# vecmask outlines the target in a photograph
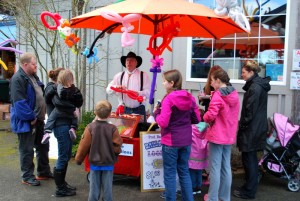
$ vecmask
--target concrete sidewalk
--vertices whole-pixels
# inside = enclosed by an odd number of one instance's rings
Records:
[[[87,200],[89,189],[88,183],[86,178],[87,174],[84,170],[83,165],[78,167],[72,159],[69,165],[67,176],[68,183],[77,187],[77,195],[71,197],[57,198],[53,196],[55,185],[53,180],[41,181],[41,186],[33,187],[21,184],[19,161],[17,136],[6,129],[10,127],[9,126],[7,121],[0,121],[0,176],[1,180],[0,185],[0,201],[49,201],[55,200],[74,201],[80,201]],[[129,200],[140,201],[164,200],[159,197],[160,192],[140,192],[140,181],[136,178],[127,178],[123,176],[116,176],[113,187],[113,193],[114,201],[127,201]],[[260,183],[256,199],[258,201],[275,201],[279,200],[298,201],[300,198],[299,192],[294,193],[287,190],[286,181],[277,178],[271,175],[266,174]],[[233,182],[232,189],[242,184],[243,180],[243,174],[239,173],[235,173],[233,176]],[[195,200],[203,200],[203,195],[207,192],[208,188],[205,185],[202,190],[202,194],[195,196]],[[51,160],[51,167],[53,168],[56,160]],[[232,196],[232,201],[242,200]]]

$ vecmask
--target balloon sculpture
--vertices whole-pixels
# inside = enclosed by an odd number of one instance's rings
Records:
[[[8,68],[5,63],[1,60],[1,59],[0,57],[0,62],[1,66],[5,69],[3,70],[8,70]]]
[[[246,17],[242,12],[242,10],[239,6],[237,0],[216,0],[217,6],[215,10],[214,11],[217,15],[221,16],[225,16],[227,15],[237,24],[242,28],[248,32],[250,32],[251,28],[249,22]]]
[[[99,14],[103,15],[101,16],[109,20],[117,22],[122,23],[123,27],[122,26],[121,30],[123,33],[121,39],[122,47],[132,46],[135,41],[135,39],[131,38],[130,34],[128,33],[134,29],[134,26],[130,24],[131,22],[139,20],[142,16],[143,15],[137,14],[129,14],[123,17],[118,14],[118,13],[111,11],[101,11],[101,13]]]
[[[77,44],[80,39],[81,38],[77,37],[74,33],[71,33],[71,30],[69,21],[64,19],[57,13],[52,13],[48,11],[43,11],[40,16],[41,21],[45,27],[51,30],[58,30],[59,32],[60,37],[65,41],[66,45],[70,48]],[[46,16],[51,18],[54,22],[54,25],[49,25],[47,21],[46,20]]]
[[[8,51],[12,51],[16,53],[22,54],[23,52],[12,47],[4,47],[5,44],[9,43],[13,43],[14,45],[18,44],[17,41],[16,41],[12,39],[7,39],[9,40],[6,40],[0,43],[0,50]],[[1,66],[5,69],[3,70],[8,70],[8,68],[5,63],[1,60],[1,59],[0,57],[0,62]]]
[[[155,56],[155,58],[153,59],[151,59],[152,65],[152,69],[151,67],[150,72],[154,73],[153,74],[153,77],[151,87],[149,102],[150,104],[154,104],[154,91],[156,82],[157,74],[157,73],[161,72],[161,68],[163,65],[164,58],[163,60],[163,58],[159,58],[159,56]]]
[[[138,92],[131,90],[124,89],[113,87],[111,86],[110,88],[114,91],[125,94],[127,94],[128,97],[134,100],[136,100],[141,103],[142,102],[144,101],[144,97],[143,96],[139,96],[138,93]]]
[[[151,37],[149,41],[149,47],[146,49],[149,50],[152,54],[154,56],[161,55],[165,49],[166,48],[170,51],[172,51],[171,47],[169,47],[169,45],[172,40],[174,36],[177,36],[179,31],[180,31],[180,27],[179,22],[175,22],[174,24],[171,19],[171,24],[169,25],[160,32],[152,36]],[[156,38],[160,37],[164,40],[162,40],[162,44],[158,46],[155,44],[152,42],[155,41],[154,43],[156,43],[156,39]],[[152,44],[154,45],[152,46]]]
[[[84,51],[83,53],[82,51],[82,55],[86,56],[88,59],[88,63],[91,64],[93,60],[97,63],[98,61],[99,63],[99,58],[97,56],[98,51],[96,47],[93,48],[93,51],[90,51],[90,50],[87,46]],[[91,54],[89,53],[92,52]]]

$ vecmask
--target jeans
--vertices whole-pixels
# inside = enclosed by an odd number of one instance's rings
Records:
[[[165,201],[176,201],[176,169],[178,174],[181,188],[181,195],[182,193],[181,199],[184,201],[193,201],[192,185],[188,167],[188,161],[190,153],[191,146],[174,147],[163,145],[162,146],[163,165],[164,169],[164,181],[166,194]]]
[[[209,176],[210,180],[210,184],[208,194],[208,200],[211,201],[220,201],[218,200],[226,201],[230,201],[230,196],[232,179],[231,166],[230,162],[231,158],[231,145],[222,145],[209,142],[209,164],[210,172]],[[219,184],[222,183],[222,185]]]
[[[30,132],[26,133],[19,133],[18,136],[19,145],[20,161],[22,179],[27,180],[31,178],[35,178],[34,174],[34,170],[35,166],[33,161],[34,157],[34,147],[36,152],[37,170],[37,175],[46,175],[50,173],[49,159],[48,157],[49,147],[49,143],[45,144],[41,144],[41,142],[44,130],[43,131],[44,126],[44,122],[38,120],[34,126],[35,127],[32,127]]]
[[[257,191],[258,181],[258,164],[257,151],[253,151],[249,152],[242,152],[242,161],[245,172],[245,177],[246,181],[244,185],[242,187],[242,194],[244,194],[247,196],[251,197],[255,197],[256,191]]]
[[[202,170],[198,169],[189,169],[191,179],[192,183],[193,190],[198,189],[196,190],[200,190],[202,185]]]
[[[88,201],[98,201],[100,198],[100,192],[103,192],[102,199],[104,201],[112,201],[112,189],[113,177],[113,173],[112,169],[111,171],[104,170],[106,171],[94,170],[90,170],[90,188]]]
[[[54,130],[54,135],[57,139],[58,147],[58,158],[56,162],[56,169],[63,169],[67,166],[68,162],[71,158],[72,154],[72,141],[69,134],[70,125],[61,125],[63,126],[54,127],[53,132]]]

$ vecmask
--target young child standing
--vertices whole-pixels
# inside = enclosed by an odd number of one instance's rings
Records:
[[[116,126],[107,122],[107,118],[110,116],[112,107],[108,101],[104,100],[98,102],[95,107],[95,111],[96,119],[91,123],[87,125],[81,139],[75,158],[76,162],[80,165],[84,160],[87,154],[89,154],[90,170],[90,182],[89,201],[98,201],[100,198],[100,192],[103,192],[103,200],[112,201],[112,194],[113,172],[114,165],[117,160],[117,155],[121,153],[122,138],[120,136],[118,130]]]
[[[240,105],[237,91],[229,84],[229,77],[226,71],[220,69],[212,73],[211,78],[211,84],[215,90],[212,95],[208,110],[204,115],[204,121],[210,125],[205,136],[209,143],[209,157],[210,179],[210,185],[208,193],[204,197],[204,201],[216,201],[214,200],[230,201],[230,196],[232,179],[231,166],[230,159],[231,161],[231,145],[235,143],[238,124],[238,118]]]
[[[44,128],[44,134],[42,140],[42,144],[45,144],[49,142],[51,132],[54,127],[57,118],[60,117],[70,118],[72,122],[69,132],[71,140],[74,141],[76,138],[76,131],[78,124],[78,108],[82,106],[83,102],[83,98],[81,93],[79,89],[74,86],[74,79],[73,75],[71,71],[67,69],[68,70],[61,70],[58,75],[57,81],[58,83],[56,92],[57,96],[53,96],[52,102],[55,107],[52,111],[48,117],[47,121]]]
[[[188,159],[189,159],[192,141],[192,124],[197,124],[200,120],[200,116],[198,107],[193,96],[185,90],[182,90],[182,78],[181,73],[177,70],[171,70],[163,73],[163,85],[167,93],[163,99],[160,106],[156,106],[154,112],[154,117],[157,123],[161,128],[161,138],[165,188],[165,201],[172,201],[176,200],[176,172],[178,173],[181,190],[182,199],[186,201],[192,201],[193,199],[192,186],[188,168]]]
[[[208,150],[207,141],[205,138],[206,127],[204,122],[200,122],[200,123],[192,125],[192,140],[191,151],[188,163],[191,180],[192,182],[193,194],[199,194],[201,193],[202,181],[202,170],[208,167]]]

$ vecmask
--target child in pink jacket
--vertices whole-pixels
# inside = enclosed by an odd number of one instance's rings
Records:
[[[206,127],[206,123],[204,122],[200,122],[200,123],[192,125],[192,140],[191,151],[188,163],[189,167],[189,170],[192,183],[193,190],[193,194],[200,194],[201,192],[202,180],[202,170],[208,167],[208,143],[206,139],[205,140]]]
[[[230,196],[232,179],[231,166],[230,162],[231,158],[231,145],[236,142],[236,136],[238,125],[238,118],[240,105],[237,91],[229,84],[229,77],[226,71],[220,69],[214,72],[213,72],[210,78],[212,80],[211,85],[215,90],[212,94],[211,101],[208,110],[204,115],[204,121],[209,124],[205,138],[209,141],[209,157],[210,179],[210,184],[208,195],[205,195],[204,200],[215,201],[219,200],[226,201],[230,201]]]

